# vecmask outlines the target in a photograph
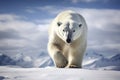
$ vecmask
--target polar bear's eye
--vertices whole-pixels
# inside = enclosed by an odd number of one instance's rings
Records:
[[[81,25],[83,24],[79,24],[79,27],[83,26]]]
[[[57,25],[59,26],[63,23],[60,22],[58,22]]]
[[[65,32],[65,30],[62,31]]]
[[[75,30],[72,31],[75,32]]]

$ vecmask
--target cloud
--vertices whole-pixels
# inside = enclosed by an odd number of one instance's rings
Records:
[[[91,2],[96,2],[98,0],[71,0],[72,3],[84,2],[90,3]]]
[[[97,45],[97,44],[89,46],[88,47],[87,49],[89,53],[89,50],[92,50],[97,51],[97,52],[102,54],[106,56],[110,56],[115,54],[119,54],[120,51],[119,46],[120,48],[120,43],[112,43],[114,44],[110,43],[108,44],[103,44],[99,45],[101,44]]]
[[[82,15],[84,15],[87,20],[87,21],[89,25],[89,26],[93,27],[106,31],[118,31],[118,27],[116,27],[116,25],[120,25],[119,21],[120,19],[118,18],[120,15],[120,10],[116,10],[106,9],[99,9],[101,10],[93,9],[81,9],[83,10],[79,10]],[[110,28],[111,27],[112,27],[113,25],[114,29]],[[116,12],[116,16],[115,14]],[[94,21],[94,25],[93,23]]]
[[[44,11],[48,12],[52,15],[56,15],[61,12],[65,10],[73,10],[83,15],[85,18],[90,27],[92,27],[100,29],[106,31],[115,31],[113,32],[118,31],[119,26],[118,28],[119,24],[120,25],[119,21],[120,19],[118,18],[120,15],[120,10],[108,9],[91,9],[83,8],[85,9],[81,8],[75,7],[77,8],[71,7],[62,7],[48,6],[45,6],[41,7],[37,7],[38,9]],[[116,28],[113,27],[115,26]],[[94,21],[94,25],[93,23]]]
[[[115,49],[117,46],[118,51],[119,50],[120,44],[106,44],[102,45],[101,46],[99,45],[94,45],[89,47],[96,49],[94,48],[99,49],[104,49],[108,48],[110,50],[111,49]]]
[[[7,53],[17,53],[22,52],[25,54],[30,54],[34,56],[35,55],[43,50],[47,51],[48,33],[48,27],[51,22],[53,18],[54,15],[54,17],[60,12],[66,10],[73,10],[81,14],[85,19],[87,23],[88,27],[88,48],[96,50],[114,50],[119,51],[119,46],[120,40],[119,36],[120,32],[120,22],[119,24],[120,19],[119,18],[120,14],[120,10],[108,9],[92,9],[73,7],[63,7],[49,6],[39,7],[40,6],[36,7],[36,12],[44,12],[46,14],[47,12],[46,18],[42,20],[43,19],[35,19],[33,20],[34,22],[24,20],[24,17],[16,15],[10,14],[0,14],[0,45],[0,51],[3,50]],[[31,13],[34,14],[36,13]],[[44,13],[40,13],[42,14]]]
[[[23,17],[17,15],[7,14],[0,14],[0,45],[1,43],[0,48],[0,50],[2,53],[4,49],[4,52],[8,52],[9,55],[11,51],[11,53],[14,52],[23,52],[25,54],[39,53],[41,49],[46,49],[48,35],[47,34],[48,23],[44,21],[47,24],[37,24],[33,22],[27,21],[25,21]],[[48,21],[50,20],[45,20]]]
[[[120,20],[118,17],[120,16],[120,10],[106,9],[99,9],[101,10],[95,9],[90,9],[76,8],[68,7],[70,8],[62,9],[65,10],[66,10],[70,9],[75,11],[79,13],[85,17],[86,21],[88,24],[89,27],[90,25],[89,29],[95,28],[105,31],[115,32],[119,32],[119,27],[118,27],[120,24],[119,22]],[[59,12],[63,11],[62,10],[60,11]]]
[[[97,3],[95,2],[100,3],[108,3],[108,2],[112,0],[102,0],[98,1],[100,0],[70,0],[71,2],[71,3],[75,4],[82,3]],[[113,0],[112,1],[112,2],[116,2],[117,1],[113,1]],[[69,0],[67,0],[65,0],[67,1]]]
[[[45,24],[50,24],[53,19],[51,18],[47,19],[42,19],[44,20],[38,19],[34,20],[34,22],[39,24],[42,25],[40,24],[44,25],[43,24],[47,25]]]
[[[78,0],[71,0],[72,3],[78,3],[80,1]]]
[[[29,13],[35,13],[36,11],[32,9],[28,8],[25,10],[25,11]]]
[[[20,18],[20,17],[13,14],[0,14],[0,22],[8,21],[12,21],[12,20]]]
[[[62,10],[61,9],[59,10],[59,7],[56,6],[49,6],[48,4],[47,6],[39,6],[39,7],[36,7],[36,9],[42,11],[49,13],[49,14],[55,14]],[[61,7],[61,8],[63,8]]]
[[[14,39],[12,38],[17,39],[21,39],[22,37],[18,34],[19,33],[11,29],[8,29],[4,31],[0,31],[0,39]]]

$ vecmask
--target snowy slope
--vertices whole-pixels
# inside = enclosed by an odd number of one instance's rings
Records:
[[[52,67],[48,68],[14,68],[6,67],[2,66],[4,67],[0,67],[0,80],[119,80],[120,78],[120,72],[118,71],[106,71],[94,70],[78,69],[69,69],[51,68]]]

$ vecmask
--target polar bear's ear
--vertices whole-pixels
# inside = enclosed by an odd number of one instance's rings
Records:
[[[59,27],[62,23],[61,22],[57,22],[57,24]]]
[[[83,26],[81,25],[83,24],[79,24],[79,27]]]

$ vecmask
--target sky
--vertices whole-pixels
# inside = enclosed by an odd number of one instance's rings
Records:
[[[106,56],[110,56],[114,54],[120,54],[120,21],[120,0],[0,0],[0,53],[10,55],[8,56],[13,56],[17,54],[22,53],[26,55],[36,56],[39,52],[47,51],[48,33],[48,28],[53,19],[57,16],[57,14],[65,10],[73,10],[77,12],[82,15],[85,19],[88,27],[88,43],[87,50],[88,52],[92,50],[93,51],[100,53]]]

